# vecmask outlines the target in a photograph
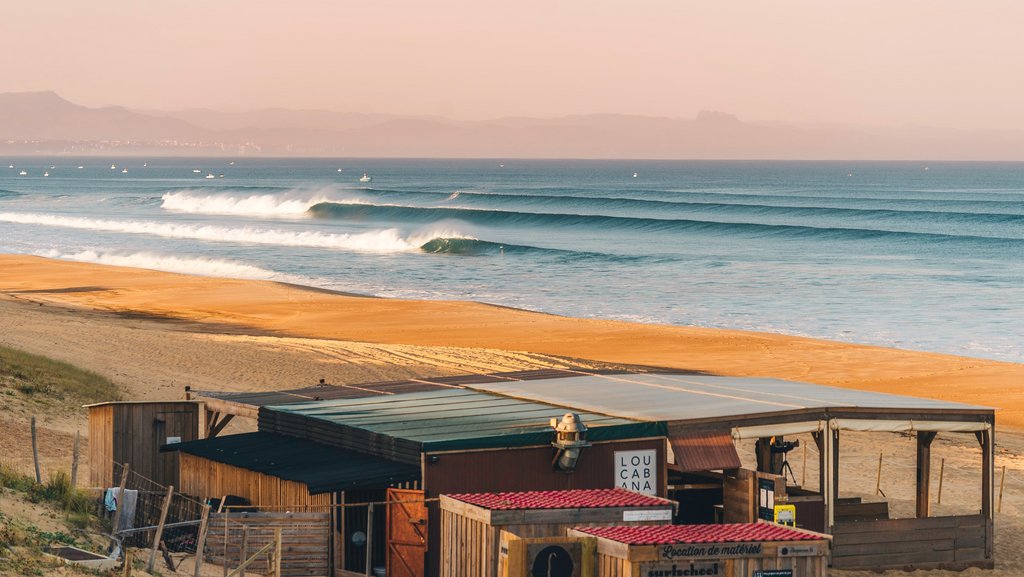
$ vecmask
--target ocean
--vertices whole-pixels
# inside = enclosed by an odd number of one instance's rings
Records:
[[[878,162],[612,161],[101,158],[9,158],[0,167],[0,251],[205,275],[275,280],[382,297],[472,300],[563,315],[772,332],[1019,362],[1024,354],[1024,163]],[[373,182],[358,182],[365,170]]]

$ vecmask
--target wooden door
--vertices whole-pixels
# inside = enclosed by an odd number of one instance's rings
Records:
[[[427,547],[428,525],[428,515],[423,491],[390,488],[387,494],[387,577],[425,577],[425,556]]]

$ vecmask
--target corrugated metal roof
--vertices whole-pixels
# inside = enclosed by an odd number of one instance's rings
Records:
[[[300,416],[348,429],[350,437],[353,429],[369,432],[373,436],[411,441],[420,445],[422,452],[537,445],[549,444],[553,435],[549,421],[571,411],[577,412],[588,428],[588,440],[595,441],[665,435],[665,428],[663,424],[570,409],[553,404],[523,400],[466,389],[446,389],[381,397],[300,403],[263,408],[265,412]],[[261,427],[272,420],[261,416]]]
[[[912,411],[946,410],[963,411],[985,411],[991,409],[966,404],[832,387],[774,379],[696,375],[639,373],[635,374],[575,376],[571,378],[468,384],[468,388],[536,401],[576,407],[580,409],[631,418],[671,422],[712,418],[733,417],[807,409],[865,408],[870,409],[904,409]]]
[[[322,400],[359,398],[456,388],[473,383],[499,382],[513,380],[549,379],[577,375],[577,371],[556,369],[538,369],[487,374],[475,374],[378,382],[365,384],[327,384],[276,391],[249,391],[241,392],[192,390],[192,394],[197,397],[219,400],[256,407]],[[597,371],[602,374],[613,371]]]
[[[669,441],[676,459],[676,464],[682,472],[691,472],[708,471],[720,469],[726,470],[740,468],[741,464],[734,442],[729,431],[719,432],[695,432],[670,436]]]
[[[827,539],[826,535],[818,535],[805,531],[800,531],[772,523],[736,523],[732,524],[697,525],[657,525],[635,526],[577,527],[577,531],[629,545],[649,545],[703,543],[723,543],[820,540]]]
[[[283,479],[307,484],[311,494],[365,488],[378,488],[384,485],[420,479],[420,467],[401,463],[283,435],[264,432],[255,432],[223,436],[163,446],[162,451],[180,451],[218,462],[262,473]]]
[[[450,498],[490,510],[564,509],[580,508],[645,507],[673,507],[673,501],[616,488],[614,489],[590,489],[486,493],[449,494]]]

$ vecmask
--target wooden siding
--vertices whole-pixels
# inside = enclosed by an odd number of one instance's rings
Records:
[[[102,405],[89,408],[88,421],[88,453],[90,478],[90,486],[104,488],[116,486],[113,476],[114,451],[113,446],[113,405]]]
[[[686,570],[691,563],[700,564],[719,563],[719,575],[726,577],[749,577],[757,570],[790,569],[794,577],[823,577],[827,575],[828,541],[824,538],[817,541],[791,541],[763,542],[761,553],[749,556],[735,556],[731,558],[676,558],[669,560],[659,560],[660,545],[628,545],[598,537],[597,542],[597,577],[646,577],[651,570],[670,571],[673,565],[679,570]],[[798,555],[786,552],[790,546],[806,550]],[[585,533],[570,531],[570,535],[586,537]]]
[[[178,475],[177,460],[173,454],[161,453],[158,449],[171,437],[179,437],[182,443],[200,438],[199,420],[200,404],[190,401],[175,401],[171,402],[133,402],[104,404],[89,407],[89,438],[90,484],[96,487],[111,487],[119,482],[113,463],[130,464],[132,471],[165,486],[175,484]]]
[[[661,521],[624,522],[622,517],[625,511],[642,511],[663,510],[667,507],[621,507],[574,509],[557,509],[504,511],[490,510],[442,496],[441,501],[441,577],[497,577],[499,566],[499,549],[502,530],[522,539],[529,539],[543,537],[565,537],[569,529],[577,526],[650,525],[663,525],[671,523],[671,518]],[[517,521],[513,523],[504,523],[503,519]]]
[[[326,512],[289,513],[285,512],[210,514],[206,547],[206,560],[223,566],[226,558],[229,568],[237,567],[240,563],[243,527],[248,527],[248,554],[252,554],[274,539],[274,528],[282,528],[282,575],[286,577],[298,577],[327,576],[330,572],[330,514]],[[268,568],[266,556],[263,556],[248,569],[249,573],[266,573]]]
[[[212,497],[217,498],[227,495],[235,495],[248,499],[253,506],[286,508],[294,510],[307,507],[311,510],[323,510],[316,508],[332,505],[332,493],[310,495],[305,484],[282,479],[261,473],[213,461],[200,457],[184,453],[173,453],[179,455],[180,463],[179,479],[177,485],[180,492],[203,499]]]
[[[895,519],[841,523],[834,527],[833,536],[832,567],[839,568],[885,569],[889,568],[912,569],[961,569],[972,566],[992,567],[992,522],[981,515]]]

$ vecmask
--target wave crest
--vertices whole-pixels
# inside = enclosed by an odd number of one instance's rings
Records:
[[[313,206],[325,202],[344,203],[345,199],[333,198],[331,194],[322,191],[312,192],[290,191],[283,193],[266,193],[254,194],[241,191],[232,191],[211,193],[203,190],[188,189],[163,193],[161,208],[171,211],[196,214],[211,214],[265,216],[301,216]]]
[[[52,249],[38,255],[51,258],[108,265],[141,268],[193,275],[262,280],[284,280],[281,275],[269,270],[239,262],[220,259],[166,255],[150,252],[102,252],[93,250],[65,253]]]

